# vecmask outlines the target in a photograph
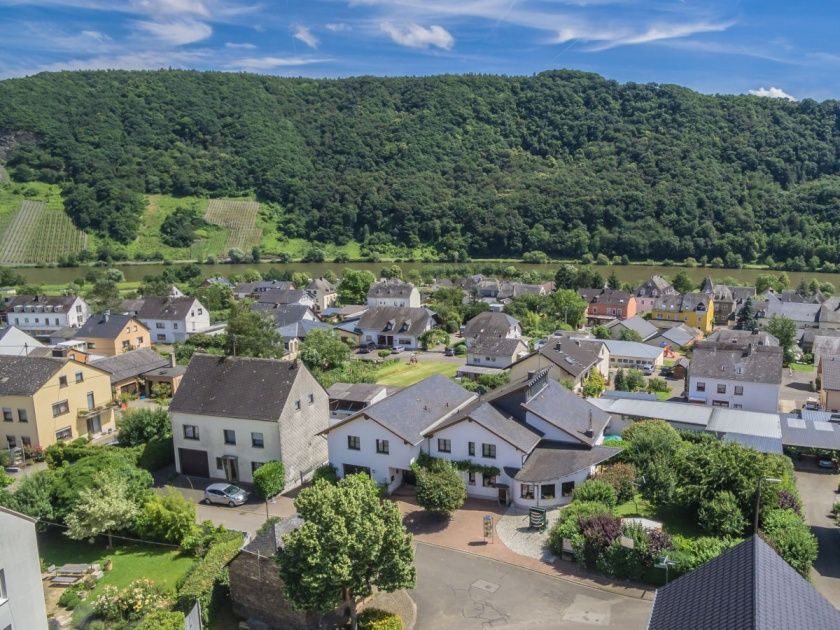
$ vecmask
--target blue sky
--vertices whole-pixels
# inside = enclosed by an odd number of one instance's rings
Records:
[[[840,97],[840,2],[747,1],[517,0],[0,0],[0,77],[22,76],[45,70],[117,68],[133,69],[171,67],[254,72],[287,76],[330,77],[357,75],[420,75],[442,73],[530,74],[552,68],[570,68],[595,72],[620,81],[676,83],[707,93],[754,93],[771,96],[824,99]]]

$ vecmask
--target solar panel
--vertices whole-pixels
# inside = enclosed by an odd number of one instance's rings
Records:
[[[806,429],[806,423],[804,419],[794,418],[787,418],[787,423],[790,428],[801,429]]]
[[[822,431],[826,431],[833,432],[834,430],[833,426],[829,422],[819,421],[814,421],[813,423],[815,430]]]

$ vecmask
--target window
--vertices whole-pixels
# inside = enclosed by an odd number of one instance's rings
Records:
[[[19,422],[23,423],[27,423],[28,421],[28,414],[26,409],[18,409],[18,418]]]
[[[129,350],[131,346],[130,341],[131,340],[124,340],[122,343],[122,349],[125,350]]]
[[[734,388],[734,393],[737,397],[743,395],[743,386],[738,386],[737,384]]]
[[[358,436],[354,436],[348,435],[347,439],[348,443],[347,446],[349,450],[360,450],[360,439]]]
[[[468,485],[475,486],[476,484],[476,473],[474,472],[468,472]]]
[[[4,407],[2,411],[3,411],[3,420],[6,422],[12,422],[13,420],[13,413],[11,408],[6,408]]]
[[[67,376],[63,375],[59,377],[59,386],[62,387],[66,387],[68,384]]]
[[[475,443],[473,442],[468,442],[468,455],[471,456],[475,456]]]
[[[179,327],[177,322],[174,322],[173,325],[173,329],[177,330],[178,328]]]
[[[224,440],[225,444],[234,445],[236,444],[236,438],[235,431],[226,429],[224,432]]]
[[[718,394],[725,394],[726,392],[726,385],[724,384],[718,384],[716,389]]]
[[[264,463],[264,462],[251,461],[251,471],[252,475],[258,469],[265,464]]]
[[[483,477],[482,483],[483,487],[493,487],[496,482],[496,477],[482,474],[482,479]]]
[[[496,459],[496,444],[482,444],[482,457]]]
[[[252,432],[251,435],[252,447],[257,448],[264,448],[264,438],[263,433]]]
[[[88,342],[87,344],[87,348],[90,350],[92,350],[96,348],[96,347],[95,343]]]
[[[162,322],[156,322],[155,326],[157,330],[158,329],[163,329],[165,328],[165,324]]]
[[[166,335],[164,334],[157,334],[156,337],[158,341],[166,341]]]
[[[199,428],[194,425],[183,425],[183,433],[184,439],[199,440]]]
[[[315,400],[314,394],[312,393],[311,392],[308,396],[308,401],[310,405],[313,404],[314,404]]]
[[[528,499],[533,500],[535,497],[535,489],[533,484],[521,484],[521,499]]]
[[[222,459],[221,457],[216,457],[216,468],[220,470],[223,468],[223,464]]]
[[[705,392],[705,382],[697,382],[696,387],[696,391],[701,392]]]
[[[563,482],[561,485],[561,497],[567,497],[572,496],[575,486],[574,480],[569,482]]]
[[[67,400],[58,402],[52,405],[52,409],[53,417],[55,417],[69,413],[69,405]]]
[[[9,435],[6,436],[8,447],[10,449],[16,448],[16,440],[15,436]]]
[[[56,431],[56,440],[60,441],[65,440],[72,438],[72,431],[71,427],[66,427]]]
[[[546,500],[550,500],[555,498],[555,484],[542,484],[540,492],[541,499]]]
[[[197,310],[197,314],[200,315],[204,314],[203,313],[203,309],[202,308],[198,308]]]
[[[301,402],[299,399],[295,401],[295,410],[300,410],[301,408]]]
[[[76,383],[80,383],[84,381],[84,377],[83,372],[80,371],[75,373],[75,381]]]
[[[22,445],[25,447],[31,447],[31,438],[27,436],[23,436],[21,437]]]
[[[389,444],[388,440],[376,439],[376,452],[380,454],[389,454]]]
[[[451,441],[448,439],[444,439],[438,438],[438,444],[437,448],[438,452],[447,453],[451,453]]]

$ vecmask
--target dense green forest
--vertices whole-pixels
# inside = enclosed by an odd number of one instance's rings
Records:
[[[587,253],[626,256],[634,260],[726,257],[754,260],[840,262],[840,135],[838,102],[798,102],[746,96],[706,96],[672,85],[619,84],[592,74],[560,70],[529,77],[453,76],[311,80],[224,73],[103,71],[51,73],[0,82],[0,138],[16,131],[34,132],[36,140],[13,148],[7,166],[17,181],[40,180],[63,184],[66,209],[80,227],[104,233],[123,243],[133,238],[139,226],[140,193],[229,196],[253,193],[270,204],[280,231],[288,236],[341,244],[354,238],[373,249],[382,244],[433,244],[445,258],[516,256],[537,249],[553,257],[579,258]]]

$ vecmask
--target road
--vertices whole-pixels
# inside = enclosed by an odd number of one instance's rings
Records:
[[[606,592],[483,557],[420,543],[416,544],[417,587],[410,593],[417,605],[417,630],[438,630],[451,628],[461,630],[494,628],[521,629],[531,628],[590,629],[594,627],[619,628],[629,630],[646,628],[651,602]]]
[[[816,589],[836,607],[840,608],[840,532],[831,513],[832,504],[839,498],[835,493],[840,476],[815,468],[796,471],[796,481],[803,503],[804,515],[819,543],[819,554],[811,572],[811,580]]]

